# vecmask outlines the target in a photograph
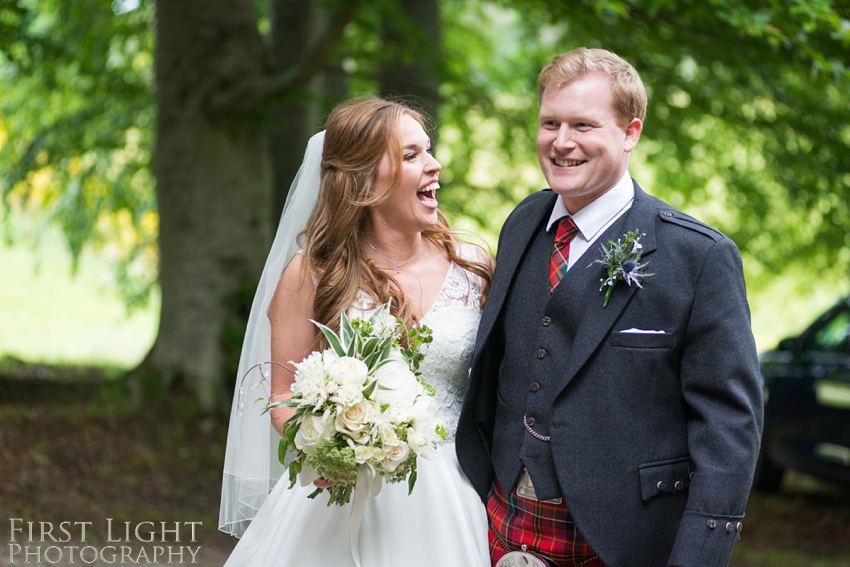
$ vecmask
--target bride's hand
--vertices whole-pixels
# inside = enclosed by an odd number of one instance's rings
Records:
[[[335,484],[332,482],[328,481],[324,479],[319,478],[319,479],[314,480],[313,483],[317,488],[323,489],[327,489],[333,486]]]

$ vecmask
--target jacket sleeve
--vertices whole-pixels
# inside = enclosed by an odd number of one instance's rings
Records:
[[[681,389],[687,413],[688,445],[694,471],[685,512],[682,517],[669,565],[685,567],[722,567],[728,564],[734,544],[739,538],[758,453],[763,415],[763,402],[757,355],[752,333],[740,254],[732,241],[724,237],[715,241],[709,250],[695,283],[695,293],[690,317],[686,327],[685,343],[681,361]]]

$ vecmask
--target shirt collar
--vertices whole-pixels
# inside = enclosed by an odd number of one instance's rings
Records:
[[[627,170],[620,179],[611,189],[600,196],[575,214],[571,215],[560,197],[556,200],[545,230],[549,231],[555,223],[565,216],[572,216],[575,223],[583,237],[597,233],[603,226],[611,220],[611,211],[622,211],[634,197],[634,186]]]

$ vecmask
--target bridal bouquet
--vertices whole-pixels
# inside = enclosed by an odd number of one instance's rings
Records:
[[[426,326],[405,330],[401,321],[390,316],[388,306],[384,305],[376,310],[367,320],[341,315],[340,334],[314,321],[331,346],[323,351],[315,351],[297,364],[291,399],[266,405],[268,410],[282,406],[294,407],[297,413],[283,424],[283,437],[279,446],[279,457],[282,463],[288,451],[295,455],[289,467],[291,488],[306,466],[312,468],[317,476],[332,483],[329,503],[341,505],[348,503],[363,467],[368,467],[369,474],[388,482],[407,481],[411,492],[416,481],[417,456],[429,456],[444,440],[446,433],[441,415],[432,398],[434,391],[423,379],[418,369],[423,356],[422,347],[431,341],[431,332]],[[402,333],[406,333],[408,348],[401,347]],[[314,498],[325,489],[319,488],[309,496]]]

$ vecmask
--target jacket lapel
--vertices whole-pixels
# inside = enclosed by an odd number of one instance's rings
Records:
[[[649,256],[656,249],[655,234],[655,222],[657,214],[656,200],[649,196],[635,183],[635,199],[630,210],[607,229],[567,273],[555,293],[556,315],[565,321],[572,338],[568,353],[560,353],[566,364],[556,391],[560,392],[576,375],[591,355],[606,338],[614,324],[637,290],[637,286],[628,286],[622,282],[617,283],[607,306],[603,308],[604,292],[599,290],[600,280],[604,275],[604,267],[594,261],[601,257],[601,246],[611,240],[615,241],[628,231],[637,229],[641,234],[642,258]]]

